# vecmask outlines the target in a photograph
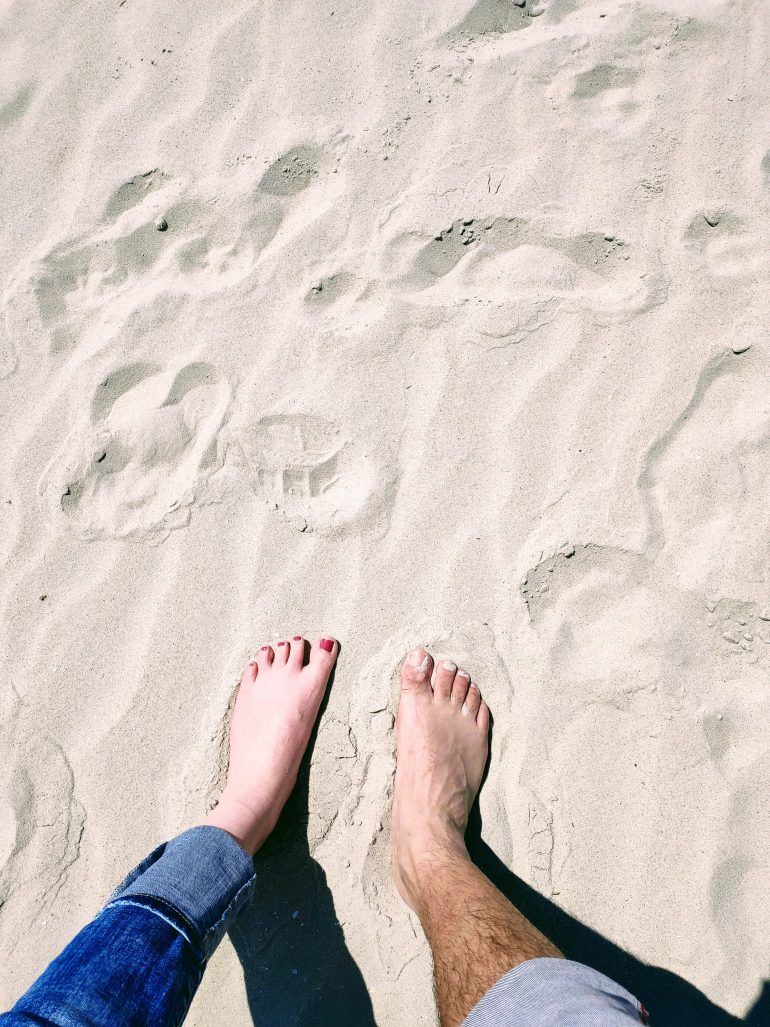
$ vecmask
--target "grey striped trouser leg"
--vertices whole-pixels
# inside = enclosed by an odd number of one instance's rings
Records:
[[[555,958],[539,958],[524,962],[506,974],[483,996],[464,1021],[463,1027],[624,1027],[647,1022],[647,1011],[629,992],[606,976],[577,962]]]

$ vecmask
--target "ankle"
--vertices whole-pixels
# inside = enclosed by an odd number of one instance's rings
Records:
[[[396,872],[398,883],[404,897],[413,910],[419,913],[423,902],[423,896],[434,893],[438,884],[467,865],[472,864],[462,834],[443,825],[439,828],[430,829],[426,827],[405,837],[396,837]]]
[[[263,843],[273,828],[275,823],[268,823],[265,818],[261,817],[250,802],[232,793],[226,789],[216,806],[208,813],[203,822],[208,825],[217,827],[229,833],[248,854],[253,856]]]

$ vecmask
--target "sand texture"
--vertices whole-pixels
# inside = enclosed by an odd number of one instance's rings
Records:
[[[197,819],[218,794],[225,717],[242,664],[262,641],[326,629],[344,646],[308,771],[275,852],[265,854],[258,903],[216,953],[190,1015],[192,1025],[434,1025],[429,953],[418,924],[397,897],[387,869],[397,671],[404,650],[419,641],[471,669],[494,713],[493,753],[472,844],[491,874],[576,956],[620,976],[666,1025],[739,1023],[757,1001],[768,966],[770,795],[770,337],[770,9],[764,0],[437,2],[106,0],[100,4],[7,1],[0,6],[0,653],[0,1000],[11,1002],[151,847]]]

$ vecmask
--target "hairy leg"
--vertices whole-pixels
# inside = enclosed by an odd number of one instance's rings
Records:
[[[420,648],[404,663],[397,726],[397,765],[393,816],[394,870],[398,891],[419,917],[433,953],[437,1001],[443,1027],[458,1026],[492,985],[517,964],[538,957],[561,957],[560,953],[499,891],[471,861],[464,842],[468,816],[480,784],[488,752],[489,711],[468,674],[447,661],[438,666],[431,684],[433,660]]]

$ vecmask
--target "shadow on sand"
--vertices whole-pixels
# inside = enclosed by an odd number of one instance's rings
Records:
[[[770,983],[766,980],[754,1006],[745,1019],[739,1019],[713,1003],[693,985],[670,971],[643,963],[603,936],[568,914],[512,873],[481,838],[482,820],[477,802],[471,814],[466,839],[471,857],[494,884],[519,910],[569,958],[586,964],[602,972],[622,985],[639,999],[649,1011],[651,1027],[683,1027],[688,1024],[703,1027],[758,1027],[770,1024]]]
[[[310,854],[307,835],[309,770],[314,734],[293,794],[271,839],[257,857],[258,883],[256,899],[229,932],[242,966],[251,1016],[255,1027],[375,1027],[372,1005],[362,974],[347,948],[323,870]],[[562,910],[514,875],[481,839],[481,816],[476,803],[466,836],[472,859],[521,912],[568,956],[598,969],[626,987],[650,1009],[652,1027],[695,1025],[699,1027],[759,1027],[770,1024],[770,987],[767,982],[749,1015],[742,1021],[715,1004],[689,982],[662,968],[646,965]]]

